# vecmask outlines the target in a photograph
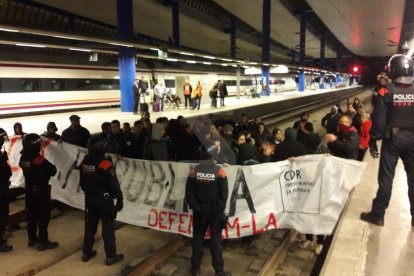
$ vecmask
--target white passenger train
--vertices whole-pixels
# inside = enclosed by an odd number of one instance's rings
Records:
[[[107,67],[55,64],[7,62],[0,62],[0,115],[51,111],[74,109],[113,106],[120,106],[119,75],[117,67]],[[224,80],[227,85],[229,96],[236,94],[236,75],[227,73],[199,72],[172,69],[166,70],[158,69],[154,75],[148,70],[137,69],[137,79],[143,76],[152,83],[151,88],[158,81],[163,81],[168,89],[182,97],[182,86],[187,78],[193,86],[199,79],[202,83],[205,93],[219,80]],[[289,74],[279,74],[271,77],[271,91],[283,91],[296,89],[296,83]],[[248,95],[256,82],[252,76],[241,75],[241,95]]]

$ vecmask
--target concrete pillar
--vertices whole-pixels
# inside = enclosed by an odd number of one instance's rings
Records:
[[[271,13],[271,0],[263,0],[262,27],[262,63],[270,63],[270,35]],[[269,96],[270,94],[270,72],[268,64],[267,66],[262,66],[262,82],[265,82],[267,88],[263,94]]]
[[[236,93],[237,99],[240,99],[240,74],[241,70],[240,66],[237,66],[236,73]]]
[[[120,80],[121,102],[121,112],[133,112],[134,108],[133,93],[133,88],[135,77],[135,66],[136,60],[134,48],[124,47],[119,47],[118,62]],[[133,38],[133,7],[132,0],[117,0],[117,38],[125,40]]]

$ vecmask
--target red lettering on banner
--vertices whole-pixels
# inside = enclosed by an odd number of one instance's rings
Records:
[[[165,211],[161,211],[159,214],[159,229],[166,230],[168,229],[168,227],[164,225],[163,226],[163,221],[165,221],[164,218],[167,214],[167,212]]]
[[[276,219],[274,213],[270,213],[269,216],[267,224],[265,228],[266,231],[269,230],[269,226],[272,225],[273,225],[273,229],[277,229],[277,224]]]
[[[176,215],[178,214],[171,212],[169,212],[168,217],[169,221],[169,225],[168,230],[171,230],[172,225],[175,220],[173,219],[178,216]]]
[[[179,219],[178,232],[181,233],[186,234],[187,232],[181,227],[183,226],[185,222],[184,218],[188,218],[189,216],[189,214],[187,213],[182,213],[180,214],[179,215]]]
[[[158,213],[156,209],[152,208],[149,213],[148,216],[148,220],[147,225],[151,227],[156,227],[158,223]],[[151,223],[151,214],[154,213],[155,215],[155,222],[153,223]]]
[[[252,214],[252,221],[253,235],[259,234],[263,232],[264,232],[264,228],[261,228],[257,229],[256,226],[256,222],[254,214]]]
[[[236,234],[237,238],[240,238],[240,229],[239,218],[237,217],[233,220],[233,224],[230,224],[229,220],[227,221],[226,226],[224,230],[225,230],[225,237],[228,238],[229,236],[229,230],[232,229],[236,228]]]
[[[191,215],[188,217],[190,218],[188,226],[188,232],[186,233],[191,234],[192,234],[193,219],[193,216]]]

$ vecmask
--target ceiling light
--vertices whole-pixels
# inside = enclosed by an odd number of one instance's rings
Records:
[[[211,65],[213,63],[209,62],[203,62],[203,64],[207,65]]]
[[[180,54],[190,56],[194,56],[194,54],[192,53],[184,52],[180,52]]]
[[[73,37],[63,36],[58,35],[54,35],[52,36],[56,38],[66,39],[77,40],[82,41],[85,39]]]
[[[179,59],[168,58],[165,60],[172,62],[177,62],[178,60]]]
[[[265,63],[263,63],[263,66],[271,66],[269,64]]]
[[[186,63],[192,64],[196,64],[196,61],[191,60],[187,60]]]
[[[0,28],[0,31],[13,32],[19,32],[19,30],[13,29],[4,28]]]
[[[159,51],[159,49],[157,48],[148,48],[151,50],[155,51]]]
[[[227,64],[221,64],[221,66],[226,67],[229,65]]]
[[[16,43],[15,45],[17,46],[30,47],[42,48],[46,48],[46,46],[38,44],[22,43]]]
[[[69,48],[69,50],[74,51],[90,52],[91,52],[93,51],[89,49],[77,48]]]
[[[210,59],[215,59],[215,57],[211,56],[203,56],[203,58]]]
[[[238,60],[237,62],[240,63],[244,64],[246,62]]]
[[[117,46],[128,47],[133,47],[133,45],[129,44],[116,43],[110,42],[109,44]]]
[[[222,60],[224,61],[231,62],[232,60],[231,59],[227,59],[223,58]]]
[[[237,65],[232,65],[232,67],[237,67]]]

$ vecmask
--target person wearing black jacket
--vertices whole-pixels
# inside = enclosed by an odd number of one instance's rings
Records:
[[[114,222],[117,213],[123,209],[123,197],[115,171],[111,161],[105,158],[105,154],[107,147],[107,140],[99,136],[94,136],[88,142],[88,152],[81,164],[80,169],[80,185],[85,194],[85,230],[82,261],[86,262],[97,255],[97,251],[93,249],[94,239],[100,219],[102,222],[102,233],[106,257],[106,265],[111,265],[122,260],[125,255],[116,253]],[[114,205],[114,199],[116,199],[116,205]]]
[[[285,140],[278,145],[276,147],[275,157],[275,161],[280,161],[288,159],[290,157],[296,157],[301,156],[306,154],[306,151],[304,145],[298,141],[297,140],[297,130],[292,128],[287,128],[285,131]]]
[[[309,112],[303,112],[300,117],[300,120],[296,121],[292,127],[298,131],[297,136],[297,140],[303,144],[305,143],[305,138],[306,134],[311,133],[314,131],[314,128],[312,123],[308,121],[309,119]]]
[[[228,94],[227,87],[224,81],[225,80],[221,80],[220,84],[219,85],[219,92],[220,102],[220,106],[225,106],[224,104],[224,100],[225,98]]]
[[[9,214],[9,187],[10,183],[9,180],[12,175],[11,169],[7,162],[8,160],[8,156],[6,152],[1,150],[3,146],[4,142],[3,136],[0,136],[0,252],[6,252],[12,250],[13,248],[12,246],[7,244],[7,240],[4,237],[6,227]]]
[[[71,124],[67,129],[65,129],[62,133],[62,141],[71,144],[86,148],[88,140],[89,140],[90,136],[90,132],[85,128],[80,125],[80,117],[76,115],[72,115],[69,117]]]
[[[55,132],[59,131],[54,122],[49,122],[47,125],[47,130],[41,136],[48,138],[54,141],[58,141],[61,142],[61,136]]]
[[[203,145],[200,151],[200,164],[194,167],[189,174],[186,184],[186,198],[189,205],[193,212],[193,235],[192,246],[191,271],[193,275],[200,275],[200,269],[204,237],[208,227],[210,228],[210,248],[212,256],[212,262],[216,275],[220,276],[229,275],[229,273],[224,271],[223,249],[221,235],[224,222],[224,212],[226,205],[228,194],[228,184],[226,174],[222,168],[215,164],[212,156],[216,156],[215,147],[213,147],[209,150],[208,144],[206,149]]]
[[[107,135],[109,136],[107,137],[108,145],[108,153],[119,154],[117,155],[125,156],[127,148],[125,136],[123,132],[120,127],[120,122],[117,120],[113,120],[111,123],[111,133]]]
[[[358,152],[360,140],[357,130],[352,125],[352,118],[348,115],[342,115],[338,123],[338,137],[333,134],[325,134],[324,138],[328,143],[328,147],[332,154],[333,155],[341,158],[358,160]]]
[[[328,113],[322,118],[321,125],[326,129],[327,133],[336,134],[337,134],[337,126],[339,119],[341,115],[338,111],[338,107],[336,106],[332,106],[331,110],[332,111]]]
[[[140,109],[140,89],[138,85],[139,81],[140,80],[136,79],[135,80],[134,84],[132,88],[133,92],[134,106],[134,114],[137,114]]]
[[[40,155],[41,143],[41,136],[32,133],[25,136],[23,140],[23,148],[19,164],[22,169],[25,180],[25,192],[27,219],[27,228],[29,241],[27,246],[32,247],[38,244],[36,248],[40,251],[56,248],[59,243],[49,241],[47,228],[50,220],[51,202],[51,187],[49,183],[50,178],[56,174],[57,170],[55,166],[42,156]]]

